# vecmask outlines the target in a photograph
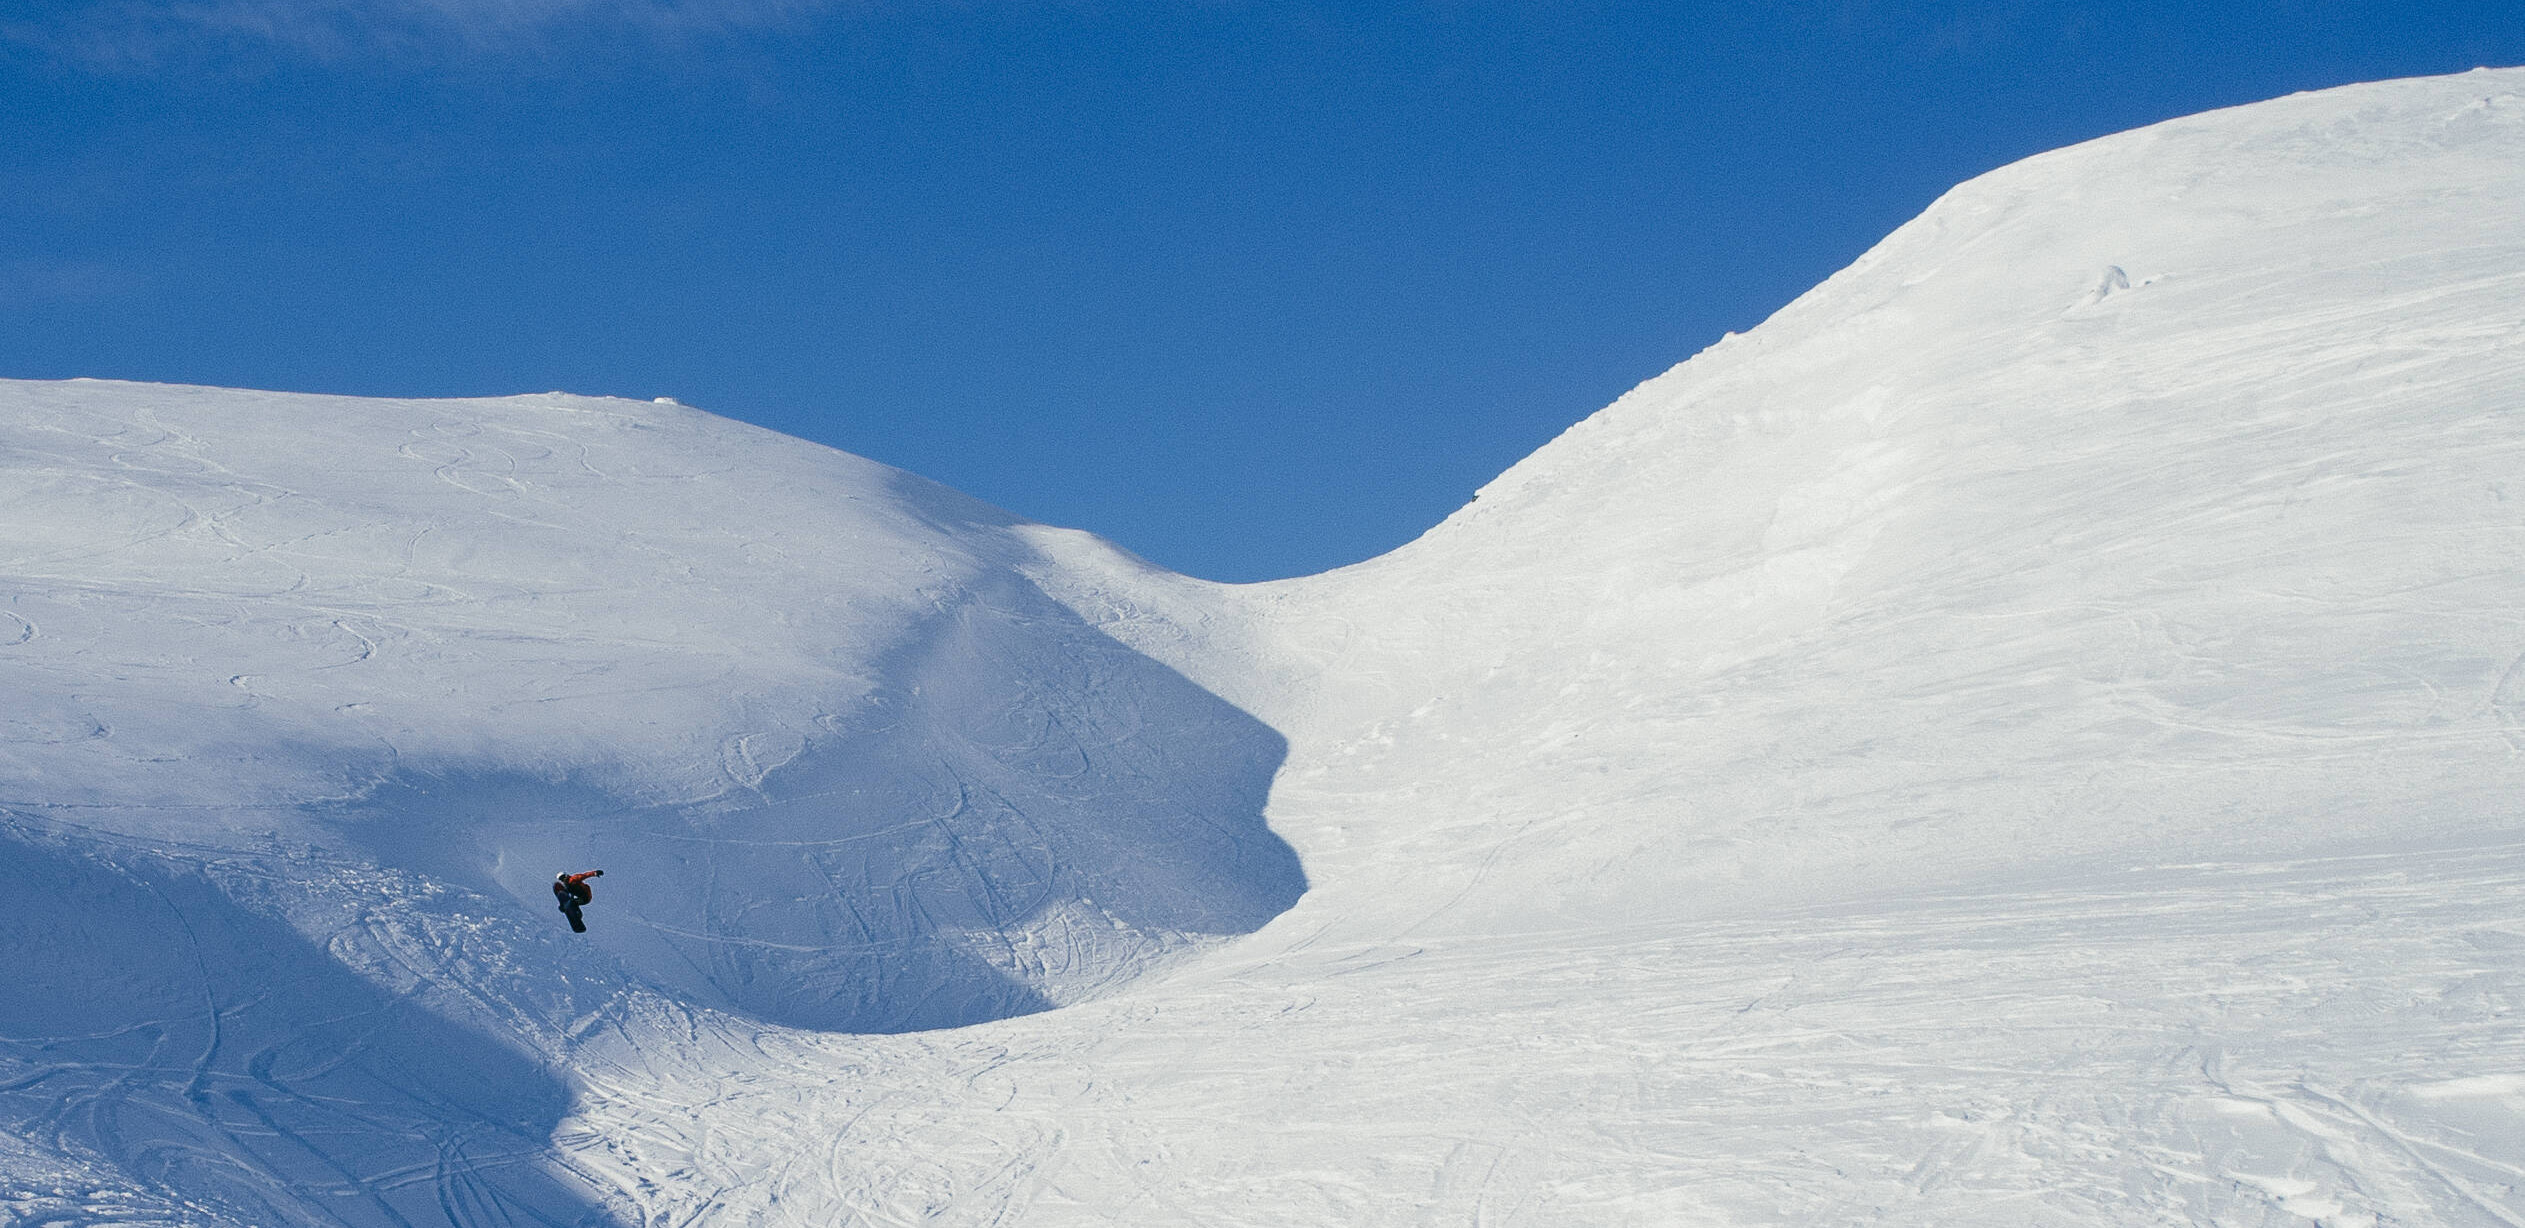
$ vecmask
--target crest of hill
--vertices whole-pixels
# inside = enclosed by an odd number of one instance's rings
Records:
[[[0,550],[7,574],[0,670],[15,701],[0,725],[10,829],[41,846],[183,861],[329,943],[377,918],[417,911],[475,932],[525,984],[554,960],[594,985],[655,987],[697,1004],[809,1027],[884,1031],[994,1019],[1103,990],[1169,954],[1262,924],[1304,887],[1294,860],[1259,819],[1281,738],[1176,674],[1081,624],[1017,571],[1032,555],[999,510],[873,462],[677,406],[557,395],[462,401],[390,401],[79,381],[0,384]],[[551,875],[592,864],[612,871],[593,935],[567,949],[550,946]],[[367,901],[337,898],[374,873],[400,884]],[[541,1018],[554,1008],[515,986],[507,1007]],[[71,968],[115,955],[76,947],[46,953]],[[37,919],[56,906],[36,891],[12,904]]]
[[[1445,523],[1394,554],[1319,577],[1224,590],[1149,575],[1071,599],[1289,732],[1297,749],[1273,810],[1322,884],[1377,883],[1378,909],[1444,907],[1464,924],[1522,926],[1865,893],[2120,852],[2439,837],[2510,827],[2525,734],[2525,486],[2525,70],[2355,86],[2173,121],[2039,156],[1968,182],[1772,319],[1649,381],[1507,472]]]

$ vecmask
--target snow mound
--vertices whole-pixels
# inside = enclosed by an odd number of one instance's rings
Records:
[[[1970,181],[1753,332],[1728,338],[1568,430],[1408,548],[1337,573],[1220,595],[1127,577],[1068,599],[1287,731],[1297,748],[1272,811],[1324,887],[1375,882],[1373,909],[1437,907],[1473,927],[1586,924],[1604,916],[1691,915],[1952,883],[2052,862],[2512,830],[2525,775],[2525,483],[2525,71],[2355,86],[2175,121],[2040,156]],[[1143,606],[1242,629],[1196,635],[1116,612]]]
[[[807,1027],[885,1029],[969,1023],[1095,990],[1175,945],[1259,926],[1303,888],[1292,856],[1260,824],[1260,805],[1284,746],[1267,727],[1079,622],[1015,571],[1028,554],[1003,513],[894,470],[680,407],[558,396],[463,402],[378,402],[84,382],[6,385],[0,504],[13,706],[0,759],[19,787],[1,801],[26,824],[195,841],[243,855],[299,846],[407,872],[466,901],[448,907],[545,926],[553,871],[606,866],[591,946],[698,1001]]]
[[[0,942],[16,953],[0,1007],[0,1118],[66,1154],[99,1154],[248,1222],[294,1222],[312,1205],[426,1219],[477,1197],[536,1216],[573,1203],[536,1164],[568,1096],[535,1057],[640,999],[816,1030],[894,1031],[974,1023],[1086,998],[1279,913],[1305,888],[1295,858],[1260,820],[1280,735],[1052,603],[1016,569],[1032,556],[1001,512],[879,465],[675,406],[558,396],[453,402],[386,402],[76,381],[0,384],[0,673],[12,702],[0,719]],[[547,889],[555,871],[605,867],[584,939],[566,933]]]

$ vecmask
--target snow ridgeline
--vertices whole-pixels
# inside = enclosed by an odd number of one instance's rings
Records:
[[[1260,820],[1280,735],[1051,603],[1014,566],[1032,555],[996,510],[885,467],[675,406],[559,396],[456,402],[384,402],[80,381],[0,384],[0,525],[11,711],[0,715],[0,938],[12,952],[11,985],[0,993],[0,1120],[47,1148],[128,1165],[149,1184],[255,1223],[297,1222],[351,1204],[372,1217],[469,1220],[465,1205],[569,1206],[535,1163],[568,1097],[542,1064],[580,1032],[653,997],[790,1027],[877,1032],[962,1025],[1076,1000],[1278,913],[1305,887],[1294,857]],[[606,867],[584,939],[562,928],[547,888],[555,871]]]
[[[2525,772],[2525,71],[2331,90],[2178,121],[2038,157],[1962,185],[1843,274],[1575,427],[1411,547],[1323,577],[1230,589],[1157,572],[1083,535],[1023,524],[881,467],[678,409],[568,398],[402,404],[108,385],[8,385],[0,520],[13,544],[9,840],[0,923],[13,950],[67,951],[0,996],[0,1214],[116,1222],[572,1223],[2450,1223],[2525,1221],[2525,845],[2515,804]],[[606,863],[587,942],[567,942],[539,894],[553,864]],[[892,1036],[829,1029],[972,1024]]]
[[[1472,928],[1726,910],[1952,883],[2037,862],[2515,830],[2525,757],[2525,208],[2525,71],[2352,86],[2164,123],[2032,158],[1967,183],[1771,319],[1650,380],[1514,467],[1420,541],[1366,564],[1282,584],[1213,592],[1107,565],[1075,574],[1126,578],[1063,597],[1288,733],[1296,746],[1271,811],[1324,886],[1408,882],[1441,901],[1493,863],[1498,815],[1518,816],[1517,890],[1479,889],[1448,909]],[[1199,610],[1187,632],[1147,611]]]

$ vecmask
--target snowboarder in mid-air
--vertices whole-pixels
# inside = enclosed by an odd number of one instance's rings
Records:
[[[592,887],[587,880],[602,876],[604,872],[598,869],[575,874],[565,873],[557,874],[552,886],[560,911],[566,915],[573,932],[584,933],[586,929],[580,909],[592,900]]]

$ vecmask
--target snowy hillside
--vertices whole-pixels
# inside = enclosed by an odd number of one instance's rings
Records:
[[[1366,565],[1240,597],[1259,624],[1249,652],[1321,671],[1269,694],[1187,652],[1180,663],[1301,743],[1272,808],[1311,866],[1400,863],[1433,892],[1430,825],[1523,817],[1521,892],[1478,891],[1457,911],[1588,923],[1608,908],[1670,915],[1906,887],[2094,854],[2275,851],[2358,837],[2443,837],[2525,824],[2525,634],[2525,421],[2525,77],[2509,72],[2357,87],[2168,123],[2028,160],[1967,184],[1751,334],[1729,338],[1566,432],[1413,546]],[[1340,853],[1311,835],[1319,788],[1342,831]],[[1487,836],[1453,847],[1488,861]]]
[[[9,687],[0,932],[22,963],[0,1006],[0,1114],[44,1146],[127,1166],[181,1196],[204,1180],[247,1223],[306,1218],[348,1193],[425,1220],[377,1181],[426,1157],[444,1103],[495,1125],[503,1155],[541,1148],[568,1091],[539,1061],[640,993],[794,1026],[863,1031],[948,1026],[1045,1008],[1269,919],[1304,889],[1297,863],[1259,817],[1284,741],[1260,723],[1083,625],[1017,574],[1005,516],[905,474],[678,407],[562,397],[403,404],[82,382],[0,386],[0,554],[6,554]],[[556,870],[606,867],[588,936],[561,931],[547,886]],[[375,1068],[344,1070],[335,1051],[354,1037]]]
[[[1961,186],[1839,276],[1570,430],[1410,547],[1323,577],[1232,589],[1163,574],[1084,535],[1021,523],[908,475],[673,406],[561,397],[398,403],[96,383],[0,385],[0,680],[0,837],[0,1223],[2525,1224],[2525,344],[2525,69],[2334,90],[2170,123],[2035,158]],[[569,935],[544,894],[552,871],[604,865],[586,937]]]

